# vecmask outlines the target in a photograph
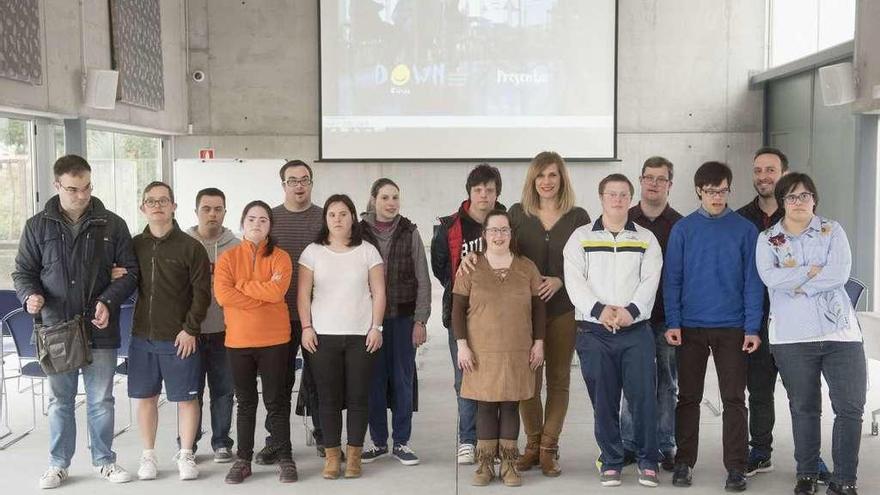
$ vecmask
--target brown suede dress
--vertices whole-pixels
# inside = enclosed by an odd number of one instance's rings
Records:
[[[543,335],[533,333],[533,306],[542,280],[537,268],[532,261],[522,256],[516,256],[502,279],[503,270],[494,270],[484,257],[480,256],[473,271],[468,274],[460,274],[456,279],[453,290],[453,295],[466,297],[468,301],[466,335],[460,335],[460,330],[456,329],[456,339],[466,338],[475,358],[476,364],[474,372],[464,372],[460,397],[487,402],[518,401],[529,399],[535,394],[535,373],[529,368],[529,355],[534,339],[543,339]]]

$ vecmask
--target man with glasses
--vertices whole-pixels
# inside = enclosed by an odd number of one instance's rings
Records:
[[[701,202],[699,209],[676,223],[672,229],[666,252],[663,288],[667,326],[666,338],[670,345],[679,346],[678,357],[679,396],[676,411],[676,452],[673,480],[675,486],[690,486],[698,451],[700,412],[708,357],[711,351],[716,370],[723,407],[723,461],[728,474],[725,486],[726,491],[744,491],[747,487],[745,474],[748,455],[748,412],[745,405],[745,391],[748,373],[746,357],[762,344],[758,334],[761,322],[764,289],[755,265],[757,230],[751,223],[731,210],[727,205],[733,174],[726,164],[712,161],[700,166],[694,177],[695,191]]]
[[[654,334],[657,380],[656,390],[657,410],[657,440],[660,453],[660,463],[664,470],[672,471],[674,464],[675,438],[675,410],[677,398],[677,369],[675,348],[665,340],[666,325],[661,282],[655,300],[650,319],[650,324]],[[638,204],[629,209],[628,215],[630,220],[652,232],[660,245],[661,251],[665,253],[670,233],[674,224],[683,216],[669,205],[668,199],[673,177],[673,164],[665,158],[658,156],[648,158],[644,163],[640,177],[641,191],[641,198]],[[634,435],[633,418],[625,396],[621,406],[621,434],[625,451],[625,463],[635,462],[636,445]]]
[[[660,280],[663,262],[660,246],[651,231],[628,220],[628,212],[634,190],[629,180],[622,174],[610,174],[598,184],[603,214],[595,221],[574,231],[563,249],[565,284],[576,312],[577,330],[576,348],[595,416],[594,434],[601,451],[599,462],[601,486],[617,486],[621,484],[621,471],[624,465],[624,447],[620,433],[619,412],[622,393],[626,395],[632,414],[633,446],[638,462],[640,484],[655,488],[659,483],[657,468],[658,456],[656,415],[655,338],[649,322]]]
[[[288,253],[294,266],[307,245],[315,241],[322,225],[323,209],[312,203],[313,172],[310,166],[301,160],[292,160],[284,164],[279,171],[281,186],[284,192],[284,202],[273,209],[272,236],[281,248]],[[302,327],[296,306],[298,271],[294,271],[286,297],[291,324],[290,357],[291,361],[286,384],[287,416],[290,417],[290,399],[295,382],[295,360],[301,344]],[[265,465],[279,463],[283,475],[294,481],[297,476],[295,463],[293,458],[290,438],[282,439],[267,437],[265,446],[255,457],[255,463]],[[323,437],[318,415],[318,400],[310,365],[311,353],[303,352],[303,365],[300,397],[307,412],[311,415],[314,428],[314,435],[319,455],[323,457]],[[270,430],[267,417],[266,430]]]
[[[158,423],[158,398],[164,386],[167,399],[178,405],[178,430],[180,449],[175,457],[181,481],[198,478],[193,448],[200,417],[199,392],[202,368],[197,340],[211,300],[211,269],[207,252],[200,242],[182,231],[174,218],[176,206],[172,189],[166,183],[155,181],[145,187],[140,208],[148,223],[144,231],[133,239],[141,274],[128,361],[129,366],[128,383],[129,396],[137,400],[137,414],[143,449],[138,474],[140,480],[156,479],[158,472],[158,463],[154,449]]]
[[[75,400],[80,373],[83,377],[87,408],[87,426],[90,438],[92,463],[99,476],[113,483],[129,482],[132,476],[116,463],[116,454],[112,450],[114,423],[113,381],[117,364],[117,350],[120,346],[119,307],[136,288],[138,269],[126,221],[106,209],[99,199],[92,196],[91,169],[86,160],[76,155],[65,155],[54,163],[54,187],[58,194],[47,201],[44,210],[28,220],[23,231],[12,275],[17,295],[28,313],[39,316],[44,324],[51,325],[83,315],[91,337],[92,363],[80,369],[48,376],[50,398],[48,415],[49,421],[50,466],[38,483],[42,489],[57,488],[68,476],[68,471],[76,446]],[[111,270],[114,265],[128,269],[125,276],[111,281]]]

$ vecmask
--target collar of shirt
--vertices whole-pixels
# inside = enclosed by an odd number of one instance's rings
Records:
[[[602,216],[600,216],[594,223],[592,231],[601,231],[605,229],[603,222]],[[623,229],[635,232],[636,228],[634,222],[628,218]]]
[[[723,217],[733,211],[727,205],[724,210],[720,214],[716,215],[711,214],[701,206],[700,206],[698,210],[699,214],[707,218],[714,219],[718,219]]]

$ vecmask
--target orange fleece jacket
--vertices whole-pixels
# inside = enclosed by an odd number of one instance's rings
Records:
[[[241,244],[222,253],[215,266],[214,279],[215,298],[223,310],[226,327],[225,346],[232,348],[255,348],[272,346],[289,342],[291,330],[285,295],[291,282],[292,264],[288,253],[276,246],[271,255],[265,256],[265,241],[258,246],[245,239]],[[272,281],[274,274],[280,275],[280,279]]]

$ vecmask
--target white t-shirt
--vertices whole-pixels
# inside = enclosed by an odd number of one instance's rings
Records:
[[[318,335],[366,335],[372,325],[372,299],[368,279],[369,269],[383,263],[380,253],[373,245],[367,242],[363,242],[348,252],[340,253],[332,251],[326,246],[314,243],[308,245],[299,258],[298,263],[313,271],[313,297],[311,307],[312,326]]]

